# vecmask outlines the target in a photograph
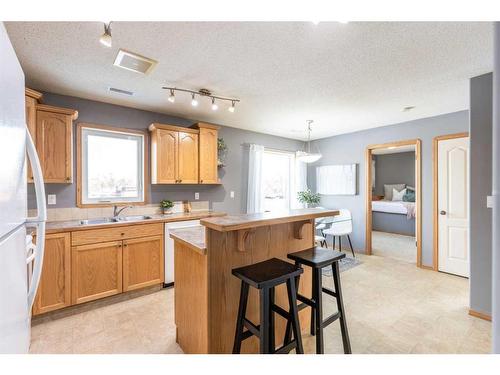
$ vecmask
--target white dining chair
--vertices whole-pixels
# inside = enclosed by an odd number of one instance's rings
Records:
[[[323,218],[318,218],[320,219],[316,219],[315,226],[316,233],[315,236],[315,242],[320,244],[321,247],[327,247],[327,241],[326,237],[323,232],[324,228],[325,230],[327,226],[328,225],[323,222]],[[318,230],[320,234],[322,235],[318,235]]]
[[[322,222],[326,224],[331,223],[330,227],[322,230],[322,234],[325,236],[331,235],[333,238],[333,247],[335,250],[335,237],[338,237],[339,241],[339,251],[341,251],[341,240],[342,236],[347,236],[353,257],[355,257],[355,255],[350,237],[353,230],[352,221],[352,217],[351,212],[347,209],[339,209],[339,215],[327,218]]]

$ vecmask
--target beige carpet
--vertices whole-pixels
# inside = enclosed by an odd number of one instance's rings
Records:
[[[416,241],[415,237],[408,236],[376,231],[372,231],[372,254],[383,257],[388,257],[409,263],[416,264],[416,258],[417,254]]]

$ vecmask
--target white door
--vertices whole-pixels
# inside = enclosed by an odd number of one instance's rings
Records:
[[[468,167],[469,137],[438,141],[438,255],[438,271],[469,277],[468,223],[469,219],[468,204]]]

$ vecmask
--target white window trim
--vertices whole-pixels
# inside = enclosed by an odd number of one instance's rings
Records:
[[[145,134],[138,132],[122,130],[116,130],[99,126],[88,126],[82,125],[79,130],[80,134],[80,145],[81,161],[78,168],[81,168],[80,195],[81,206],[107,206],[121,204],[144,204],[146,200],[146,177],[147,173],[146,158],[146,139]],[[120,197],[104,199],[89,199],[87,196],[87,187],[88,189],[87,178],[88,173],[87,164],[87,152],[86,135],[91,134],[97,134],[101,135],[104,133],[119,135],[126,137],[138,137],[142,139],[139,143],[141,150],[139,156],[138,164],[139,184],[138,188],[141,196],[134,198],[126,198]]]

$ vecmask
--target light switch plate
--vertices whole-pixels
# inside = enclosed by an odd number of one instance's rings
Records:
[[[494,197],[492,196],[487,196],[487,208],[493,208]]]
[[[199,193],[197,192],[195,192],[195,198],[193,199],[198,200],[199,200],[200,196],[199,198]]]
[[[235,196],[235,192],[234,191],[230,191],[230,198],[234,198]]]
[[[56,203],[56,194],[48,194],[47,200],[47,204],[50,205],[55,205]]]

